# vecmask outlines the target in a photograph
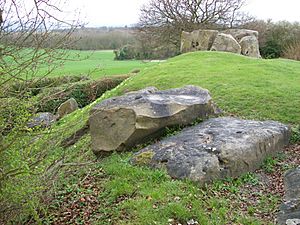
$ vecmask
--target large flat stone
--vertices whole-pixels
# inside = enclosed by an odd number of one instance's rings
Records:
[[[142,143],[152,137],[156,136],[165,127],[176,125],[183,125],[191,123],[197,118],[205,118],[216,113],[216,109],[208,90],[193,86],[185,86],[187,87],[162,91],[158,91],[153,88],[150,88],[119,97],[108,99],[95,106],[91,111],[89,120],[92,143],[92,148],[95,154],[117,150],[118,151],[126,150],[139,143]]]
[[[199,181],[202,184],[218,179],[229,177],[236,177],[246,172],[253,171],[258,168],[266,157],[282,150],[284,146],[288,144],[289,140],[290,130],[288,126],[274,121],[267,121],[263,122],[224,117],[226,118],[218,118],[210,119],[196,126],[187,128],[177,135],[168,138],[145,148],[134,155],[131,161],[133,164],[149,166],[155,168],[166,168],[171,177],[181,179],[188,178],[195,181]]]

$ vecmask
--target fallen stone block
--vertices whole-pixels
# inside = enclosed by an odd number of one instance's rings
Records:
[[[126,95],[105,100],[93,107],[90,113],[89,123],[90,127],[90,132],[92,140],[92,148],[95,154],[117,150],[118,151],[126,150],[135,145],[143,142],[158,135],[162,129],[169,126],[189,124],[198,118],[205,118],[218,112],[208,90],[193,86],[184,86],[186,87],[160,91],[156,91],[153,87],[143,90],[126,94]]]
[[[57,112],[58,119],[60,119],[68,114],[69,114],[75,111],[79,108],[78,105],[77,101],[73,98],[70,98],[70,99],[61,104],[58,109]]]
[[[155,168],[165,168],[171,177],[179,179],[183,179],[187,178],[198,182],[202,184],[218,179],[230,177],[236,177],[244,173],[258,169],[266,157],[272,155],[282,150],[285,145],[289,143],[290,130],[288,126],[274,121],[267,121],[263,122],[247,120],[243,120],[229,117],[219,118],[210,119],[198,125],[184,129],[177,135],[168,138],[145,148],[135,154],[131,160],[133,164],[138,165],[149,166]]]

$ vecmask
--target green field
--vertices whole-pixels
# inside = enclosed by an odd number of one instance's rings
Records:
[[[133,69],[141,69],[154,63],[149,62],[145,62],[137,60],[114,61],[114,54],[112,50],[108,50],[106,51],[68,51],[68,60],[65,61],[63,65],[57,68],[50,76],[75,75],[89,75],[94,79],[105,76],[114,75],[118,75],[130,73]],[[44,74],[45,71],[41,70],[40,74]]]
[[[271,119],[290,124],[295,128],[300,122],[300,62],[280,59],[272,60],[255,59],[233,54],[213,52],[198,52],[185,54],[148,67],[140,62],[113,62],[111,52],[100,52],[103,67],[108,71],[98,76],[122,73],[142,65],[144,69],[138,74],[129,78],[116,88],[106,93],[94,103],[63,118],[48,132],[33,143],[30,135],[19,141],[8,152],[16,160],[6,166],[12,169],[23,164],[27,169],[26,162],[20,160],[24,155],[45,153],[46,159],[31,171],[8,182],[0,195],[0,200],[18,203],[23,201],[24,212],[18,213],[19,219],[24,221],[24,216],[31,215],[33,219],[44,224],[63,223],[83,224],[86,222],[92,224],[142,224],[184,224],[193,219],[202,225],[211,224],[215,225],[234,224],[273,224],[281,198],[259,182],[258,176],[253,172],[236,179],[230,179],[201,187],[189,181],[173,180],[164,171],[132,166],[128,161],[133,153],[115,153],[103,159],[96,159],[90,148],[91,141],[89,134],[85,135],[74,145],[67,148],[60,147],[59,143],[84,126],[88,118],[90,108],[96,103],[110,97],[120,95],[128,91],[154,86],[160,89],[165,89],[190,85],[197,85],[210,90],[214,100],[226,115],[235,115],[243,118],[258,119]],[[73,74],[84,68],[88,70],[89,66],[68,62],[62,70],[54,75]],[[46,169],[55,169],[63,159],[63,164],[52,179],[38,175]],[[278,159],[271,159],[263,166],[269,171],[275,171],[271,176],[276,176],[275,166]],[[278,167],[281,172],[292,165],[278,163]],[[98,59],[95,54],[90,66],[97,65]],[[68,217],[69,210],[74,211],[74,217]],[[24,148],[26,141],[32,143]],[[137,151],[141,146],[131,150]]]

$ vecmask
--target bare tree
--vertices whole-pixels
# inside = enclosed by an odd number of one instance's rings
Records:
[[[154,39],[156,43],[158,42],[165,45],[173,45],[177,49],[179,49],[180,43],[180,37],[181,31],[191,31],[198,28],[214,28],[233,27],[241,22],[241,18],[245,19],[243,14],[240,11],[246,0],[151,0],[148,4],[144,5],[141,10],[139,26],[141,31],[142,39],[148,38],[149,39]]]
[[[63,62],[66,57],[67,49],[70,43],[69,38],[74,29],[79,25],[77,19],[68,21],[62,12],[63,2],[59,0],[0,0],[0,105],[0,204],[0,215],[10,216],[9,211],[22,206],[29,199],[22,199],[22,202],[14,202],[8,193],[4,199],[3,187],[7,187],[8,182],[19,186],[22,178],[18,178],[19,175],[31,173],[31,169],[37,167],[47,153],[42,148],[37,151],[30,147],[31,142],[22,142],[23,138],[29,133],[26,127],[27,119],[31,116],[27,109],[32,109],[33,105],[28,99],[27,90],[33,82],[37,82],[48,75]],[[22,86],[12,98],[9,91],[11,86],[17,82],[21,82]],[[11,126],[13,119],[17,126]],[[30,139],[34,139],[33,135]]]
[[[3,11],[4,10],[0,9],[0,27],[2,25],[3,21],[3,16],[2,18]]]
[[[58,7],[59,3],[57,0],[54,5],[52,0],[32,0],[28,1],[20,0],[16,1],[10,0],[0,2],[1,15],[2,19],[0,34],[1,51],[0,60],[0,66],[1,86],[5,83],[15,79],[24,80],[34,77],[38,71],[38,64],[45,64],[45,62],[52,62],[57,58],[62,58],[62,52],[56,51],[59,49],[65,49],[68,41],[68,38],[76,26],[73,22],[70,23],[59,18],[62,12]],[[51,48],[44,49],[45,44],[51,42]],[[48,66],[50,71],[55,64],[51,63],[46,65]],[[60,29],[65,29],[65,32],[55,32]],[[23,49],[30,44],[30,48]]]

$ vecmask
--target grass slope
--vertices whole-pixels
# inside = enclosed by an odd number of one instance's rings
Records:
[[[272,224],[280,201],[280,196],[269,192],[268,188],[260,184],[255,174],[248,174],[236,180],[230,180],[226,182],[218,182],[203,189],[188,181],[174,181],[163,171],[157,171],[131,166],[128,161],[132,153],[125,153],[121,154],[115,154],[101,161],[92,172],[88,172],[88,168],[78,170],[82,173],[71,171],[74,175],[63,181],[63,189],[72,187],[72,191],[82,188],[80,192],[64,194],[60,199],[66,199],[71,198],[78,202],[77,210],[83,210],[81,204],[89,204],[80,202],[80,196],[96,197],[98,206],[92,207],[88,218],[76,216],[81,222],[89,220],[96,224],[175,224],[180,223],[185,224],[192,219],[202,224]],[[271,60],[254,59],[232,54],[212,52],[196,52],[179,56],[154,66],[145,69],[137,75],[129,79],[115,89],[105,94],[99,101],[109,97],[120,95],[127,91],[136,90],[149,86],[157,86],[160,90],[193,84],[209,89],[218,105],[229,114],[233,114],[243,117],[257,119],[273,119],[288,123],[295,124],[300,122],[300,91],[300,63],[283,59]],[[68,126],[76,121],[85,121],[90,106],[62,121],[62,126]],[[56,214],[54,220],[65,219],[60,216],[71,207],[69,202],[64,200],[61,214]],[[84,188],[81,183],[76,181],[89,176],[89,188]],[[244,203],[245,198],[252,198],[250,205]],[[84,146],[89,145],[90,139],[82,140]],[[79,145],[70,151],[75,152]]]
[[[112,50],[107,50],[103,51],[68,51],[68,58],[69,60],[65,61],[63,65],[52,73],[51,76],[72,75],[91,75],[92,78],[98,78],[103,76],[114,75],[126,74],[130,72],[134,69],[141,69],[153,63],[149,62],[145,62],[138,60],[134,60],[114,61],[114,54]],[[41,74],[46,71],[41,70]]]
[[[64,165],[52,180],[26,175],[14,180],[7,187],[2,195],[6,200],[19,202],[27,196],[31,196],[38,190],[48,190],[40,194],[46,199],[43,204],[35,202],[34,207],[45,212],[40,219],[45,224],[64,224],[68,223],[79,224],[185,224],[189,221],[194,220],[201,224],[273,224],[276,213],[281,196],[270,192],[270,188],[261,184],[255,174],[248,174],[238,179],[220,182],[201,188],[192,182],[173,180],[163,171],[131,166],[128,161],[132,153],[115,154],[91,164],[95,160],[95,156],[91,152],[89,135],[85,136],[75,145],[65,149],[53,144],[59,142],[84,125],[88,117],[90,105],[66,117],[60,121],[52,128],[52,132],[46,134],[33,145],[27,148],[32,151],[47,151],[47,161],[33,172],[34,174],[58,163],[63,161]],[[248,118],[261,119],[275,119],[287,123],[296,124],[300,122],[300,63],[286,60],[268,60],[254,59],[226,53],[208,52],[198,52],[185,54],[156,65],[146,68],[139,74],[130,78],[114,89],[103,95],[97,102],[109,97],[120,95],[127,91],[140,89],[149,86],[154,86],[164,89],[193,84],[209,89],[218,105],[229,114],[233,114]],[[290,165],[279,164],[279,167],[289,168]],[[38,218],[36,214],[34,221]],[[85,167],[85,162],[89,162]]]
[[[225,112],[244,117],[255,119],[272,119],[287,123],[300,123],[300,62],[281,59],[269,60],[255,59],[228,53],[204,52],[198,52],[182,55],[174,58],[150,68],[145,69],[142,73],[132,79],[124,86],[117,91],[121,93],[125,90],[135,90],[150,86],[155,86],[160,89],[165,89],[184,86],[190,84],[197,85],[210,90],[214,100]]]

